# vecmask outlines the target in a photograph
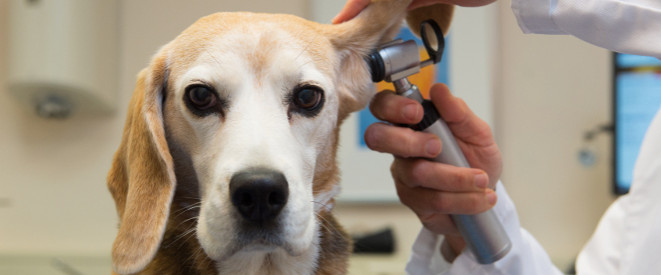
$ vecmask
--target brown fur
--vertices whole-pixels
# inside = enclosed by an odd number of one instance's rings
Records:
[[[318,269],[316,272],[317,275],[327,275],[346,274],[347,270],[347,265],[349,256],[348,252],[352,249],[350,240],[342,228],[337,222],[330,212],[321,212],[319,215],[319,219],[322,223],[320,227],[320,235],[322,236],[320,246],[322,249],[318,261]]]
[[[392,0],[379,0],[372,4],[364,13],[349,22],[331,26],[321,25],[288,15],[240,14],[216,14],[201,19],[158,52],[148,68],[140,73],[129,108],[121,144],[115,155],[107,180],[119,217],[119,231],[112,250],[113,268],[117,273],[164,274],[217,274],[216,263],[205,254],[194,233],[199,213],[199,187],[188,147],[170,138],[174,131],[187,131],[187,125],[177,124],[177,120],[163,115],[164,109],[173,108],[174,97],[169,96],[168,83],[182,75],[212,41],[228,28],[240,28],[248,16],[253,23],[262,20],[277,22],[283,28],[299,34],[297,38],[307,45],[312,56],[320,56],[313,61],[325,72],[343,80],[336,84],[340,99],[338,125],[349,113],[363,108],[373,93],[363,56],[368,51],[391,37],[398,28],[408,1]],[[349,238],[329,211],[322,209],[317,215],[321,240],[316,274],[345,274],[351,247]],[[335,160],[336,151],[319,156],[315,170],[313,189],[315,195],[331,190],[340,181]],[[262,51],[249,61],[258,70],[267,59],[268,52]],[[260,43],[267,46],[277,42],[264,37]],[[446,7],[440,18],[450,17],[451,9]],[[333,138],[334,149],[337,147],[337,129]],[[327,57],[326,52],[337,52],[335,57]],[[177,61],[172,64],[165,64],[168,58]]]
[[[123,141],[115,156],[112,168],[108,176],[108,184],[110,192],[115,200],[120,220],[120,228],[115,242],[113,246],[113,260],[117,262],[131,262],[155,253],[165,228],[175,183],[172,160],[168,150],[161,121],[158,114],[160,110],[156,104],[156,93],[144,93],[145,90],[158,90],[164,74],[162,70],[162,61],[155,60],[155,70],[141,72],[134,95],[131,100],[123,137]]]

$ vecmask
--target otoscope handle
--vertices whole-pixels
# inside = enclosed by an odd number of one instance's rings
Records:
[[[476,257],[478,262],[482,264],[487,264],[492,263],[500,259],[508,253],[511,247],[511,243],[502,225],[492,210],[473,215],[450,215],[457,226],[467,244]],[[440,116],[431,101],[427,100],[423,100],[415,85],[411,85],[407,91],[398,94],[420,101],[424,109],[424,117],[421,123],[408,126],[414,130],[427,132],[436,135],[442,141],[442,151],[433,161],[460,167],[471,167],[458,145],[456,140],[446,123]]]

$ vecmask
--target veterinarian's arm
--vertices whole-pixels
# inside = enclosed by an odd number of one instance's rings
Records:
[[[595,45],[619,52],[652,56],[661,58],[661,28],[661,1],[655,0],[631,0],[627,1],[615,0],[559,0],[555,1],[545,0],[512,0],[512,9],[517,18],[520,28],[526,33],[553,34],[569,34]]]
[[[455,5],[471,7],[487,5],[497,0],[415,0],[409,5],[408,10],[412,10],[421,7],[429,6],[435,4],[451,4]],[[336,17],[331,21],[335,24],[343,22],[348,20],[354,17],[362,11],[370,2],[370,0],[348,0],[344,7]]]
[[[405,128],[377,123],[368,128],[365,135],[366,143],[371,149],[396,155],[391,169],[400,200],[418,215],[424,226],[415,243],[407,270],[408,274],[437,274],[444,270],[448,274],[561,274],[553,265],[545,251],[529,233],[520,227],[516,209],[499,180],[502,162],[501,156],[488,125],[474,114],[461,99],[452,96],[445,85],[437,84],[430,91],[431,99],[446,120],[471,165],[477,169],[455,167],[423,160],[419,157],[429,157],[438,153],[435,137]],[[496,185],[498,201],[493,210],[504,225],[513,245],[508,255],[494,264],[480,265],[464,243],[455,226],[447,214],[466,214],[483,212],[491,207],[493,192],[483,187],[487,178],[490,186]],[[394,123],[416,123],[421,119],[422,109],[418,103],[387,91],[377,94],[370,106],[372,113],[378,118]],[[443,267],[443,258],[452,263]],[[439,253],[443,249],[443,257]]]

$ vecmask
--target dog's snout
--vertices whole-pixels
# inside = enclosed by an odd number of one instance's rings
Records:
[[[289,191],[287,180],[282,173],[268,169],[259,168],[240,172],[233,175],[230,181],[230,194],[233,205],[245,220],[256,223],[263,223],[273,220],[280,212],[287,203]]]

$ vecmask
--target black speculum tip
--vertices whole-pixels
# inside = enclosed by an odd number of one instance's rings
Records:
[[[377,51],[368,55],[366,58],[367,63],[370,69],[372,80],[374,83],[382,81],[385,79],[385,67],[384,62],[378,51]]]

